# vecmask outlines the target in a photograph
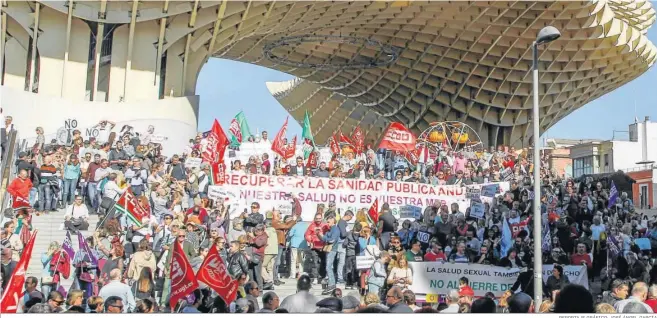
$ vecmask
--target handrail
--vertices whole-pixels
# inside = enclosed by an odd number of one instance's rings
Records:
[[[18,136],[18,131],[12,130],[8,137],[7,148],[1,161],[0,166],[0,185],[4,184],[7,188],[11,181],[16,174],[16,166],[12,163],[14,163],[20,147],[18,145],[19,141]],[[4,219],[4,212],[6,208],[8,208],[10,196],[4,188],[0,193],[0,220]]]

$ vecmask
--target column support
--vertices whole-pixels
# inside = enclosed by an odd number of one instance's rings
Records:
[[[129,73],[131,69],[134,37],[135,26],[137,13],[138,9],[138,5],[139,1],[137,0],[133,0],[132,10],[131,15],[131,20],[129,28],[128,49],[126,62],[126,66],[124,75],[123,96],[123,101],[127,101],[127,89],[128,83]]]
[[[36,75],[36,63],[37,45],[38,35],[39,27],[38,29],[39,23],[40,3],[36,2],[35,10],[34,15],[34,28],[32,38],[32,49],[31,60],[30,65],[31,65],[29,78],[28,81],[28,91],[33,93],[33,85],[34,79]]]
[[[70,44],[71,26],[72,22],[73,4],[74,6],[73,0],[68,0],[67,28],[66,29],[66,41],[65,45],[64,58],[62,68],[62,82],[60,94],[61,97],[64,97],[64,94],[66,82],[66,65],[68,61],[69,57],[69,48]]]

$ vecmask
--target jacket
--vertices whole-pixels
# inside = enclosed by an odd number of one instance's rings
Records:
[[[622,300],[623,299],[618,298],[615,294],[612,293],[612,291],[604,291],[602,295],[602,302],[605,303],[615,306],[616,303]]]
[[[238,279],[242,274],[246,274],[248,271],[248,262],[245,256],[242,252],[235,252],[237,253],[230,254],[227,259],[227,269],[230,274],[234,279]]]
[[[344,248],[345,246],[346,252],[346,256],[354,256],[358,255],[358,251],[359,251],[358,247],[360,235],[359,232],[350,232],[347,236],[343,243]]]
[[[388,312],[393,313],[413,313],[413,311],[408,305],[403,302],[403,300],[400,300],[399,302],[393,305],[389,306],[388,311]]]
[[[125,313],[131,311],[135,309],[136,303],[132,290],[129,286],[119,281],[112,281],[101,288],[98,296],[103,297],[101,298],[106,299],[112,296],[116,296],[122,299],[124,305],[123,312]]]
[[[312,222],[308,227],[304,235],[305,240],[309,243],[309,246],[316,250],[320,250],[324,247],[325,243],[315,232],[315,229],[320,229],[320,233],[325,235],[329,230],[328,224],[324,223],[319,224],[319,225],[314,222]]]
[[[265,233],[268,235],[267,244],[264,250],[264,254],[269,255],[277,255],[278,253],[278,244],[277,231],[272,227],[267,227]]]
[[[316,309],[316,304],[319,300],[313,295],[308,291],[300,291],[295,294],[285,297],[280,304],[280,308],[286,309],[291,313],[314,313]]]
[[[268,240],[268,235],[265,233],[262,234],[252,239],[251,244],[253,248],[253,253],[255,254],[259,254],[260,256],[264,256],[265,247],[266,247]]]
[[[128,268],[126,275],[129,279],[138,280],[141,274],[142,269],[146,267],[150,268],[152,273],[154,273],[156,269],[156,260],[154,255],[152,251],[140,251],[135,253],[130,262]]]
[[[290,248],[297,248],[304,249],[308,248],[308,244],[304,236],[306,231],[309,227],[309,223],[302,222],[294,225],[287,234],[290,241]]]
[[[375,261],[372,267],[369,275],[367,278],[367,283],[373,285],[381,287],[385,286],[385,282],[387,275],[385,266],[380,259]]]
[[[243,224],[245,232],[251,232],[253,228],[254,228],[259,224],[264,224],[264,216],[260,213],[251,213],[247,215],[247,216],[244,220]]]
[[[7,188],[7,192],[14,197],[18,197],[26,199],[29,199],[30,190],[33,186],[31,180],[27,179],[24,180],[20,178],[15,178],[10,184]]]
[[[287,223],[283,223],[280,217],[280,215],[277,216],[274,216],[272,220],[272,227],[276,230],[276,234],[278,242],[278,244],[284,246],[286,241],[286,235],[287,231],[291,229],[296,223],[296,222],[290,219]]]
[[[340,230],[338,226],[337,225],[333,225],[328,232],[328,233],[323,236],[322,235],[322,240],[327,246],[331,246],[331,251],[336,251],[339,244],[340,238]]]

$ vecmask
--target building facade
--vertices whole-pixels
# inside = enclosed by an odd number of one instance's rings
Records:
[[[312,85],[284,106],[294,115],[309,110],[313,127],[325,126],[324,131],[333,132],[359,121],[368,139],[381,133],[381,127],[392,121],[402,122],[418,133],[434,122],[457,119],[479,129],[489,144],[527,145],[531,137],[531,81],[527,81],[532,63],[531,48],[539,29],[551,24],[563,33],[560,39],[540,49],[541,130],[546,130],[572,111],[643,74],[657,59],[657,49],[645,35],[655,21],[655,10],[648,0],[572,1],[284,1],[106,1],[0,1],[0,68],[4,114],[12,116],[23,137],[34,137],[35,128],[42,125],[48,136],[60,135],[62,123],[74,120],[86,130],[105,118],[143,132],[152,121],[160,121],[156,129],[167,136],[171,146],[179,150],[196,131],[199,102],[195,92],[199,72],[209,58],[225,58],[264,66],[294,75]],[[293,34],[299,42],[281,44]],[[383,47],[395,47],[394,53],[384,54]],[[384,59],[387,64],[371,67]],[[319,36],[328,40],[308,40]],[[323,103],[330,99],[337,103]]]
[[[630,171],[626,173],[637,182],[632,185],[633,201],[636,207],[643,209],[654,209],[657,202],[657,168],[649,169],[637,171]]]

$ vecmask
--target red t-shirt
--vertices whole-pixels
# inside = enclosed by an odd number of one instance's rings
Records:
[[[657,299],[648,299],[644,301],[646,304],[652,308],[653,312],[657,313]]]
[[[426,253],[424,257],[424,260],[429,262],[433,262],[440,261],[438,260],[446,261],[446,257],[444,253],[442,252],[441,252],[438,254],[434,254],[433,251],[430,251]]]

